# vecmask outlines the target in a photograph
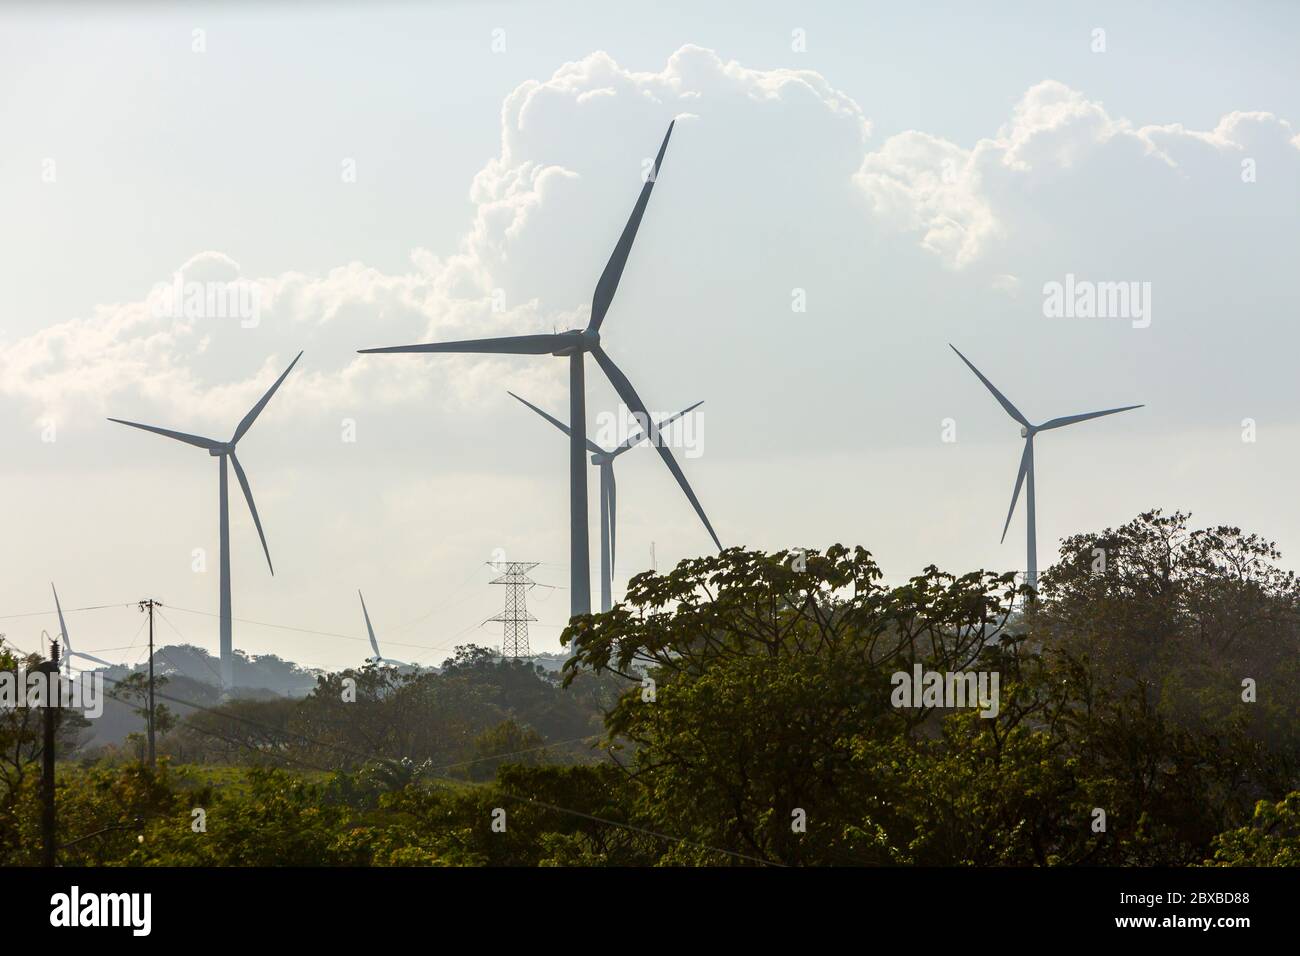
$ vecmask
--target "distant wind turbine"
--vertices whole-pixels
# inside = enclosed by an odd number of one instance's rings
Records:
[[[591,463],[600,469],[601,561],[601,611],[609,611],[612,605],[612,582],[615,557],[616,529],[616,486],[613,465],[615,459],[645,439],[644,431],[638,428],[629,438],[612,450],[605,450],[588,438],[585,445],[591,453]],[[570,428],[536,406],[512,392],[507,393],[566,434],[570,434]],[[656,427],[660,430],[697,408],[703,402],[698,402],[678,413],[659,422]]]
[[[600,330],[613,299],[657,177],[674,125],[670,125],[629,219],[602,274],[593,296],[590,321],[585,329],[548,334],[532,334],[472,340],[365,349],[361,353],[464,353],[534,355],[551,355],[568,358],[570,374],[570,420],[571,616],[590,612],[589,536],[587,515],[586,440],[584,355],[590,352],[624,402],[649,431],[652,442],[720,550],[722,545],[668,446],[659,440],[657,426],[651,421],[647,408],[628,379],[601,347]]]
[[[374,652],[373,660],[377,663],[387,664],[402,667],[410,666],[403,662],[383,657],[379,648],[374,630],[369,617],[362,593],[358,590],[360,600],[371,646]]]
[[[1035,489],[1034,480],[1033,441],[1036,433],[1072,424],[1141,407],[1143,405],[1133,405],[1052,419],[1040,425],[1032,425],[1026,418],[960,351],[950,344],[951,348],[974,373],[993,395],[1011,417],[1021,425],[1021,436],[1025,438],[1025,444],[1009,510],[1002,535],[1003,542],[1022,487],[1027,482],[1027,567],[1026,582],[1031,589],[1036,589],[1037,575]]]
[[[236,455],[236,444],[246,433],[301,357],[301,350],[291,364],[240,422],[230,440],[226,442],[114,418],[108,420],[165,436],[207,450],[211,456],[219,458],[220,616],[220,650],[222,691],[228,694],[233,686],[233,654],[229,530],[227,460],[232,465],[248,505],[273,576],[274,572],[263,530],[246,475]]]
[[[112,663],[90,654],[73,651],[64,617],[55,586],[51,583],[52,590],[56,606],[62,640],[65,669],[65,675],[71,680],[71,658],[74,656],[94,662],[107,667],[114,667]]]

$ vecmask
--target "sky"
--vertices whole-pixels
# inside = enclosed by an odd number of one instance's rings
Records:
[[[357,348],[583,327],[598,280],[670,120],[676,129],[601,339],[655,413],[704,402],[676,432],[677,457],[724,544],[767,549],[863,544],[897,583],[932,563],[950,571],[1025,567],[1023,501],[1000,541],[1021,451],[1019,428],[947,346],[953,343],[1033,421],[1130,404],[1144,408],[1046,433],[1035,441],[1039,564],[1047,567],[1063,536],[1117,525],[1152,507],[1193,512],[1193,525],[1235,524],[1278,542],[1290,567],[1300,555],[1300,386],[1296,386],[1300,78],[1292,44],[1300,13],[1291,4],[853,4],[587,3],[9,5],[0,14],[0,630],[27,651],[56,629],[50,582],[69,611],[74,647],[129,664],[145,656],[140,599],[164,602],[156,639],[217,648],[217,465],[204,451],[107,422],[108,415],[223,439],[301,349],[305,355],[239,446],[275,564],[272,576],[232,475],[231,526],[235,646],[328,669],[357,665],[370,653],[356,591],[363,590],[385,657],[437,665],[460,643],[500,646],[503,594],[489,560],[533,561],[531,648],[556,652],[569,607],[567,442],[506,391],[567,419],[567,363],[548,357],[356,355]],[[620,458],[616,594],[632,574],[710,551],[711,539],[653,451],[643,446]],[[1127,309],[1053,311],[1050,288],[1131,288]],[[589,361],[586,399],[592,436],[619,419],[618,398]],[[167,288],[237,292],[234,308],[173,308]],[[593,572],[598,548],[595,469],[589,473]]]

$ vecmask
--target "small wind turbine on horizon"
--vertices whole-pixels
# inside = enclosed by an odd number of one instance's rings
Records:
[[[587,438],[586,447],[591,453],[591,463],[600,469],[601,563],[601,612],[609,611],[612,605],[612,583],[615,558],[616,530],[616,484],[613,467],[614,459],[646,439],[645,429],[638,428],[628,439],[609,451]],[[571,434],[569,427],[536,406],[512,392],[507,393],[567,435]],[[657,423],[656,430],[660,431],[701,405],[701,401]]]
[[[106,667],[114,667],[112,663],[87,653],[73,651],[60,602],[53,581],[51,587],[56,605],[63,648],[63,655],[65,667],[65,675],[71,680],[71,658],[74,656],[91,661]]]
[[[373,660],[377,663],[403,667],[412,666],[398,660],[386,658],[381,654],[374,629],[371,623],[362,592],[358,590],[361,605],[370,643],[374,653]]]
[[[274,573],[265,536],[246,475],[236,455],[236,444],[244,436],[301,357],[301,350],[289,366],[239,423],[229,441],[223,442],[199,436],[114,418],[110,421],[162,435],[187,444],[206,449],[210,456],[219,458],[220,620],[220,655],[222,691],[228,694],[233,686],[233,649],[229,535],[228,479],[227,461],[233,467],[260,538],[271,574]]]
[[[593,295],[590,321],[585,329],[545,334],[528,334],[482,339],[364,349],[360,353],[462,353],[560,356],[569,359],[570,419],[571,617],[590,612],[589,534],[587,508],[585,383],[584,379],[584,355],[590,352],[624,403],[649,430],[652,443],[708,530],[716,546],[721,550],[721,543],[667,444],[659,440],[658,431],[635,388],[601,346],[600,329],[613,299],[666,152],[675,122],[670,125],[629,219],[602,274]]]
[[[1026,483],[1027,513],[1027,565],[1026,582],[1029,588],[1037,590],[1036,518],[1033,449],[1033,441],[1036,433],[1141,407],[1144,405],[1132,405],[1052,419],[1040,425],[1034,425],[958,350],[950,344],[953,350],[989,390],[1009,415],[1021,425],[1021,434],[1025,442],[1011,502],[1002,534],[1003,542],[1022,487]]]

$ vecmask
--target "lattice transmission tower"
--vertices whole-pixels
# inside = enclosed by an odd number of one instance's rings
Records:
[[[526,591],[536,585],[528,576],[529,571],[537,566],[540,562],[487,562],[503,574],[489,583],[508,586],[503,614],[488,619],[503,623],[503,635],[502,656],[506,658],[531,658],[528,633],[528,622],[538,620],[527,612]]]

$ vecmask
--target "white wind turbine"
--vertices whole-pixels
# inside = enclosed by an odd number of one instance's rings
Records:
[[[374,653],[373,660],[377,663],[403,667],[410,666],[403,662],[385,657],[381,654],[375,633],[369,617],[362,593],[358,590],[360,600],[371,646]]]
[[[360,353],[459,353],[556,356],[569,360],[570,438],[570,616],[590,612],[589,540],[587,506],[585,379],[584,358],[590,353],[626,406],[648,427],[653,445],[700,518],[720,551],[722,546],[670,448],[658,438],[658,432],[634,386],[604,349],[600,332],[617,289],[663,161],[674,124],[670,123],[649,175],[645,179],[634,208],[597,283],[592,300],[590,320],[585,329],[546,334],[528,334],[470,340],[363,349]]]
[[[187,444],[206,449],[210,456],[219,458],[220,622],[220,651],[222,691],[228,695],[234,684],[229,531],[227,461],[233,468],[248,505],[273,576],[274,572],[262,527],[247,478],[236,455],[236,444],[245,435],[302,355],[302,351],[240,422],[230,440],[226,442],[115,418],[108,420],[162,435]]]
[[[1034,476],[1033,443],[1035,435],[1040,432],[1141,407],[1143,405],[1134,405],[1052,419],[1040,425],[1034,425],[958,350],[950,343],[950,347],[973,372],[993,395],[1011,417],[1021,425],[1021,436],[1026,439],[1010,506],[1002,535],[1003,542],[1023,484],[1027,484],[1027,567],[1026,582],[1031,589],[1036,589],[1037,575],[1036,530],[1036,510]]]
[[[638,428],[629,438],[612,450],[605,450],[589,439],[585,439],[586,448],[591,452],[591,463],[600,469],[601,563],[601,611],[610,611],[612,604],[612,583],[615,555],[616,533],[616,484],[613,465],[615,459],[645,439],[645,430]],[[536,406],[512,392],[507,393],[567,435],[572,435],[569,427]],[[654,429],[658,432],[701,405],[697,402],[678,413],[658,422]]]
[[[73,651],[64,617],[55,586],[51,582],[51,587],[55,601],[63,647],[63,651],[66,676],[71,680],[71,658],[75,656],[108,667],[114,667],[112,663],[87,653]]]

